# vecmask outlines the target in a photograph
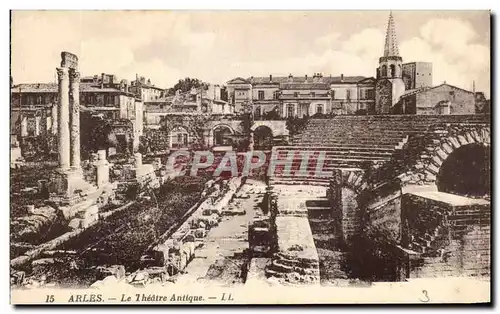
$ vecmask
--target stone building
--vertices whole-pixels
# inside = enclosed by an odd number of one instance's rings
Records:
[[[152,84],[151,80],[144,77],[139,77],[136,73],[136,79],[131,82],[130,91],[139,97],[143,101],[141,102],[146,102],[159,99],[162,97],[166,96],[166,90]]]
[[[445,83],[434,87],[426,87],[418,89],[409,90],[404,93],[398,103],[393,109],[393,113],[408,114],[474,114],[476,111],[475,101],[476,102],[474,93]]]
[[[185,93],[177,91],[175,95],[147,101],[144,104],[144,127],[148,129],[159,129],[162,118],[171,114],[194,114],[198,113],[214,115],[230,115],[234,114],[234,106],[221,99],[221,89],[219,85],[209,85],[207,89],[195,88]]]
[[[132,93],[126,80],[118,80],[114,75],[104,74],[85,77],[80,78],[80,110],[89,112],[109,120],[127,120],[131,122],[133,127],[133,136],[134,148],[138,147],[140,137],[143,133],[143,114],[142,101]],[[26,139],[41,136],[57,134],[57,115],[58,87],[57,83],[37,83],[33,84],[19,84],[11,87],[11,133]]]
[[[432,70],[432,63],[428,62],[412,62],[403,64],[403,71],[402,75],[406,90],[416,89],[424,87],[428,87],[433,85]]]
[[[269,77],[251,77],[247,79],[239,77],[231,80],[227,83],[227,87],[230,103],[235,105],[235,112],[241,112],[245,103],[251,103],[255,117],[259,117],[270,111],[277,111],[282,118],[293,116],[313,115],[318,113],[323,114],[354,114],[357,110],[373,107],[374,99],[374,78],[367,78],[360,76],[331,76],[325,77],[320,73],[316,73],[311,77],[307,75],[298,77],[291,74],[287,77],[269,75]]]

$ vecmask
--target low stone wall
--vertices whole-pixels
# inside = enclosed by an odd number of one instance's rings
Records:
[[[276,213],[271,216],[271,222],[274,226],[273,230],[276,235],[276,248],[271,260],[271,264],[266,268],[266,276],[276,278],[279,283],[296,285],[299,284],[319,284],[320,279],[319,270],[319,261],[317,252],[310,227],[307,214],[307,208],[305,204],[305,199],[295,199],[286,197],[278,200],[277,208],[273,209]]]

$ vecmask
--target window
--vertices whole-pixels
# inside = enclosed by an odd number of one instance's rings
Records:
[[[319,104],[320,105],[317,105],[316,109],[316,113],[321,114],[323,114],[323,105]]]
[[[351,99],[351,92],[348,88],[346,91],[346,99],[349,100]]]
[[[256,107],[254,110],[254,118],[256,119],[260,119],[261,115],[261,109],[260,107]]]
[[[382,77],[386,77],[387,75],[387,66],[385,65],[383,65],[381,69],[381,75]]]
[[[295,98],[299,97],[299,93],[298,92],[294,92],[294,97],[297,97]]]
[[[37,96],[36,100],[36,104],[41,104],[42,102],[42,96]]]
[[[275,99],[276,101],[279,97],[279,91],[275,91],[273,94],[274,101]]]
[[[455,92],[454,91],[450,91],[449,94],[451,96],[455,96]]]
[[[374,90],[370,89],[371,90],[367,90],[367,97],[368,99],[372,99],[376,98],[374,96]]]
[[[287,107],[287,117],[293,117],[294,115],[294,108],[293,104],[288,104]]]
[[[258,100],[264,100],[264,91],[258,91]]]
[[[396,69],[394,64],[391,64],[390,67],[391,77],[395,77],[396,75]]]
[[[332,90],[331,93],[331,99],[335,99],[335,90]]]
[[[315,92],[311,92],[310,94],[312,98],[313,97],[314,99],[315,95]]]

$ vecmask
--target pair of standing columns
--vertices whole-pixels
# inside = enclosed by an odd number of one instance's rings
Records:
[[[68,169],[78,170],[81,168],[80,157],[80,111],[79,98],[80,94],[79,89],[80,77],[80,73],[72,68],[63,67],[57,68],[58,78],[58,90],[59,94],[58,107],[58,144],[59,164],[60,170],[70,170]]]

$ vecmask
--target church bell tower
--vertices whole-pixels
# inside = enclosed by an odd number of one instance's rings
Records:
[[[377,77],[375,99],[375,114],[388,114],[391,112],[391,108],[399,101],[399,99],[406,89],[402,77],[402,59],[399,54],[394,19],[391,12],[390,14],[386,33],[383,56],[379,58],[379,66],[377,69]]]

